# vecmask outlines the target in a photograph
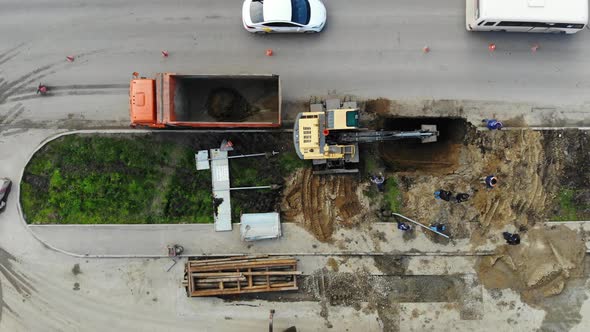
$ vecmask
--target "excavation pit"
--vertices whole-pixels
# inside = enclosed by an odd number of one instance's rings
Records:
[[[466,144],[466,138],[470,130],[470,126],[465,119],[459,118],[386,118],[382,130],[409,131],[420,129],[421,125],[436,125],[439,132],[437,142],[431,143],[422,143],[417,140],[404,140],[385,142],[380,143],[378,147],[379,154],[382,159],[387,170],[399,172],[404,171],[426,171],[430,173],[445,174],[451,173],[458,167],[461,148]]]

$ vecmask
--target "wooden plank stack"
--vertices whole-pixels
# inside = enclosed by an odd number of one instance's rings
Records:
[[[297,290],[297,276],[302,274],[297,269],[297,259],[290,257],[271,257],[265,255],[261,256],[242,256],[223,258],[190,260],[186,263],[184,285],[187,289],[188,297],[211,296],[293,290]]]

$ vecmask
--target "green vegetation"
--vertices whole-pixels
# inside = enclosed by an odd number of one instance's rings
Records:
[[[294,152],[283,152],[278,155],[279,159],[279,165],[282,174],[286,177],[297,170],[301,168],[311,167],[311,161],[307,161],[300,159],[298,155]]]
[[[391,176],[386,179],[385,185],[385,191],[384,195],[385,207],[389,209],[392,212],[398,213],[401,211],[402,199],[402,194],[400,190],[395,176]]]
[[[210,172],[204,171],[196,172],[194,164],[194,152],[189,148],[173,143],[135,135],[128,138],[120,137],[88,136],[68,135],[49,144],[34,157],[26,168],[21,188],[23,208],[29,223],[91,224],[98,223],[126,224],[141,223],[205,223],[213,221]]]
[[[364,157],[366,158],[363,160],[364,164],[364,174],[368,176],[373,174],[377,171],[378,167],[376,157],[372,154],[366,154]]]
[[[590,210],[590,206],[576,200],[577,190],[568,188],[563,188],[565,189],[561,189],[557,197],[558,213],[551,219],[557,221],[574,221],[587,220],[589,216],[586,211]]]

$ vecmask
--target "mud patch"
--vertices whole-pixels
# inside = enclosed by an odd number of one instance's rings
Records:
[[[330,267],[331,271],[338,272],[339,270],[339,264],[333,257],[329,257],[327,262],[327,266]]]
[[[365,103],[365,111],[368,113],[372,113],[380,115],[386,115],[390,113],[391,103],[392,102],[388,99],[383,98],[380,98],[376,99],[370,100]]]
[[[547,298],[540,303],[540,307],[546,311],[546,315],[540,328],[542,332],[564,331],[568,331],[581,322],[582,316],[580,311],[583,304],[587,299],[586,291],[588,288],[588,281],[583,279],[576,279],[569,282],[568,287],[560,294],[554,297]]]
[[[338,226],[351,227],[360,224],[363,207],[357,193],[359,182],[354,176],[314,176],[311,169],[307,168],[296,171],[287,181],[281,208],[285,221],[296,222],[300,224],[313,234],[317,239],[323,242],[329,241],[334,231]]]
[[[391,256],[375,256],[374,258],[375,266],[382,272],[386,275],[404,275],[407,270],[409,261],[407,257],[403,256]]]
[[[220,88],[212,91],[209,95],[205,106],[209,115],[218,121],[241,121],[247,118],[252,114],[258,111],[258,109],[249,104],[248,100],[242,96],[239,92],[234,89],[226,88]]]

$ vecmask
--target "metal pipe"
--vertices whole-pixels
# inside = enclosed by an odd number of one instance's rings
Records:
[[[450,239],[450,237],[449,236],[445,234],[432,229],[418,222],[404,216],[400,214],[392,212],[392,215],[400,217],[412,223],[430,231],[442,236],[448,239]]]
[[[279,187],[280,186],[276,185],[272,184],[274,185],[263,186],[259,186],[241,187],[229,188],[228,190],[232,191],[235,190],[246,190],[265,189],[278,189]]]
[[[265,156],[273,156],[279,154],[279,152],[273,151],[271,152],[263,153],[251,154],[243,155],[229,156],[225,158],[211,158],[207,159],[208,161],[219,160],[231,159],[242,158],[250,157]]]

